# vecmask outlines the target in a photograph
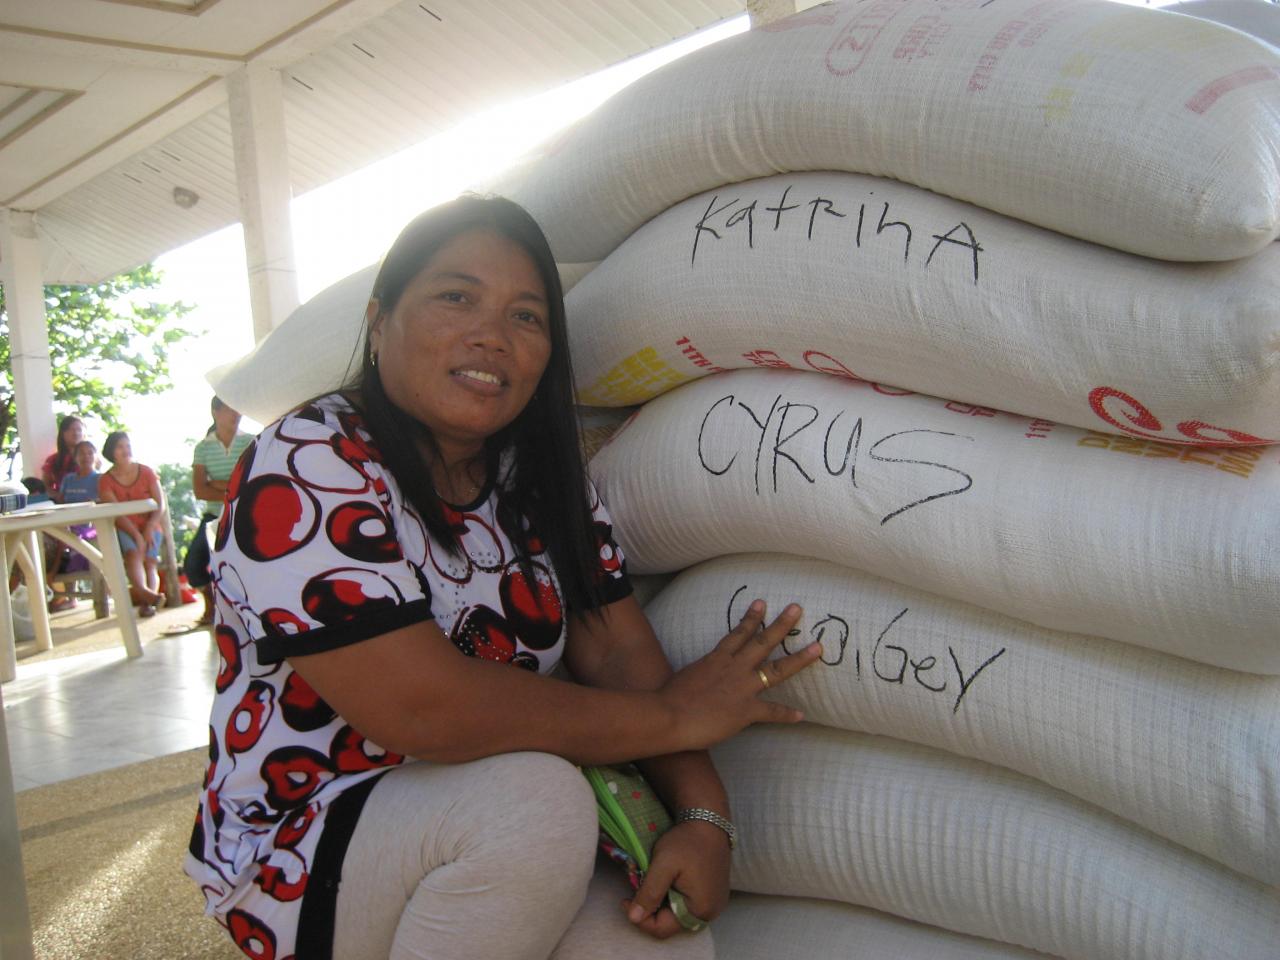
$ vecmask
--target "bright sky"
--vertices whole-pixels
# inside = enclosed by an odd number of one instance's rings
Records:
[[[487,179],[538,142],[582,116],[619,89],[660,66],[706,44],[748,29],[745,15],[544,94],[492,110],[452,130],[333,183],[296,198],[291,207],[300,298],[303,302],[333,283],[378,259],[408,220],[417,213]],[[212,393],[204,378],[205,371],[245,354],[254,346],[242,232],[237,224],[157,258],[165,282],[153,295],[156,300],[181,300],[197,306],[185,319],[189,328],[208,332],[181,345],[170,354],[176,390],[126,401],[124,422],[139,460],[153,465],[190,462],[192,447],[210,425],[208,406]],[[259,426],[246,421],[245,428],[256,431]]]

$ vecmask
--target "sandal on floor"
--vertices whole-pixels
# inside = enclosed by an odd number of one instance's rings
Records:
[[[73,597],[62,595],[56,597],[48,603],[48,611],[51,613],[57,613],[72,609],[76,607],[76,599]]]
[[[174,637],[181,636],[205,629],[207,628],[198,623],[185,623],[170,626],[165,628],[162,632],[166,637]]]
[[[142,618],[155,617],[157,612],[155,606],[148,604],[138,607],[138,616]]]

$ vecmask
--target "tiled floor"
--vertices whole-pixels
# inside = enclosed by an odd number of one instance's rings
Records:
[[[127,659],[120,648],[19,666],[17,678],[3,686],[4,715],[15,787],[17,791],[205,745],[208,741],[207,724],[218,657],[208,631],[197,632],[146,644],[143,658]]]

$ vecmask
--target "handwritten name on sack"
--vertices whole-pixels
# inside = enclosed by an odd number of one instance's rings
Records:
[[[946,449],[954,450],[956,442],[974,441],[973,436],[928,428],[899,429],[878,436],[867,429],[863,416],[856,417],[843,410],[824,412],[815,404],[787,401],[782,393],[774,396],[768,410],[756,410],[734,394],[727,394],[714,401],[704,412],[698,434],[696,454],[701,469],[714,477],[724,477],[732,471],[752,470],[755,494],[762,496],[761,477],[765,478],[765,491],[778,494],[781,474],[814,486],[821,481],[848,483],[858,489],[860,475],[871,469],[886,471],[900,470],[902,466],[929,468],[936,482],[927,492],[919,489],[917,469],[902,484],[912,491],[878,520],[881,526],[926,503],[963,494],[974,485],[972,473],[941,460],[942,453],[930,454],[934,460],[902,455],[905,447],[918,452],[933,438],[946,438]],[[803,444],[795,442],[803,435],[813,440],[821,433],[821,450],[812,442]],[[928,448],[942,450],[941,442]],[[719,442],[709,441],[714,432]]]
[[[852,614],[847,617],[831,612],[814,615],[807,613],[802,625],[789,632],[782,645],[785,652],[794,653],[810,642],[819,642],[822,646],[822,663],[828,667],[838,667],[847,663],[851,651],[851,665],[856,679],[906,687],[908,677],[915,685],[932,694],[953,696],[952,713],[957,713],[977,678],[1005,654],[1007,648],[1000,647],[967,674],[952,644],[945,647],[950,666],[943,662],[941,654],[913,649],[904,634],[909,626],[909,607],[903,607],[878,633],[874,639],[853,637],[853,648],[850,652]],[[726,609],[726,622],[730,631],[740,621],[753,594],[748,594],[749,585],[743,584],[732,593]]]

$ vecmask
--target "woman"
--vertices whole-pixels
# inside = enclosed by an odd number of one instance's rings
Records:
[[[68,415],[59,420],[55,451],[46,458],[41,467],[41,476],[48,498],[57,503],[64,502],[61,486],[63,479],[76,471],[74,450],[84,437],[84,426],[81,419],[73,415]],[[61,571],[67,559],[68,549],[46,534],[44,539],[46,576],[51,577]],[[65,593],[62,583],[52,584],[54,595],[48,604],[49,612],[55,613],[74,608],[76,604],[75,598]]]
[[[60,485],[64,476],[75,471],[76,467],[74,455],[75,448],[84,438],[84,425],[80,418],[69,414],[59,421],[55,451],[46,458],[41,468],[41,477],[51,498],[60,503],[62,499]]]
[[[196,539],[206,537],[205,525],[220,515],[228,481],[240,456],[253,440],[252,436],[238,430],[242,415],[216,396],[211,399],[210,407],[213,423],[194,451],[192,471],[193,489],[196,496],[205,501],[202,521],[195,535]],[[213,623],[214,607],[207,571],[203,580],[193,579],[191,584],[201,590],[206,607],[196,626],[208,626]],[[202,541],[187,549],[200,551],[203,547],[203,560],[207,560],[208,549]],[[207,567],[207,562],[202,562],[201,567]]]
[[[707,935],[658,944],[681,928],[662,898],[674,885],[697,917],[712,919],[727,903],[731,827],[726,794],[704,750],[755,721],[797,721],[798,712],[757,699],[760,692],[817,660],[818,647],[766,662],[801,613],[793,605],[765,629],[759,600],[712,654],[674,675],[633,597],[605,510],[589,487],[579,453],[560,285],[546,238],[523,210],[507,200],[464,197],[422,214],[402,232],[379,269],[368,308],[362,368],[349,388],[307,404],[265,429],[235,469],[218,529],[213,563],[220,669],[211,721],[211,760],[187,864],[213,912],[248,956],[495,958],[712,955]],[[620,873],[591,878],[597,828],[593,796],[574,765],[634,759],[680,821],[659,840],[644,886],[618,910]],[[561,655],[576,683],[548,676]]]
[[[116,518],[116,528],[130,585],[131,600],[142,617],[154,616],[163,595],[159,592],[158,561],[164,533],[165,499],[156,475],[150,467],[134,461],[129,435],[122,431],[110,433],[104,443],[102,454],[113,466],[98,479],[99,500],[105,502],[124,502],[134,500],[153,499],[158,506],[151,511]]]

